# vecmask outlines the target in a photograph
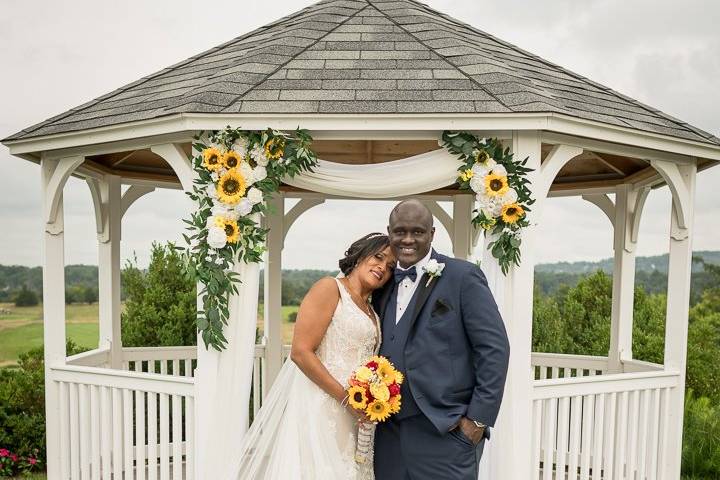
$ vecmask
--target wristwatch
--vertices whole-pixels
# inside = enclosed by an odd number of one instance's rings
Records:
[[[487,429],[485,428],[488,427],[484,424],[480,422],[473,420],[471,420],[477,428]]]

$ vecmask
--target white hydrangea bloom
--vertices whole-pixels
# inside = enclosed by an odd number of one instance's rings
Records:
[[[476,193],[483,192],[485,188],[484,183],[484,175],[476,175],[474,174],[470,180],[469,183],[470,188]]]
[[[258,144],[252,149],[251,154],[252,157],[259,166],[266,167],[269,162],[268,158],[265,155],[264,148]]]
[[[245,216],[252,212],[253,204],[247,197],[243,197],[238,203],[235,207],[235,212],[240,216]]]
[[[517,201],[518,197],[516,190],[512,188],[509,188],[509,189],[502,198],[502,204],[504,205],[512,203],[514,203]]]
[[[264,180],[267,176],[267,171],[265,167],[260,165],[258,165],[253,171],[252,177],[255,181],[252,183]]]
[[[224,229],[214,226],[209,228],[207,241],[210,246],[217,249],[222,248],[226,245],[227,241],[227,237],[225,233]]]
[[[247,194],[247,197],[249,200],[253,205],[259,203],[263,201],[263,194],[261,190],[257,188],[253,187],[251,188],[250,188]]]

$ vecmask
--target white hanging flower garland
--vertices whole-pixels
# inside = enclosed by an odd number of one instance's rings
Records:
[[[310,147],[312,140],[307,131],[299,129],[290,134],[270,129],[263,131],[247,131],[228,127],[222,130],[196,136],[193,145],[193,167],[197,175],[192,192],[187,193],[197,204],[197,209],[186,222],[191,235],[183,235],[188,245],[184,250],[188,258],[192,278],[203,285],[201,293],[203,309],[198,312],[197,327],[207,348],[224,349],[227,342],[222,330],[229,318],[228,295],[237,293],[238,275],[230,270],[236,260],[259,263],[264,252],[267,231],[258,224],[258,217],[265,214],[267,200],[278,191],[283,177],[293,177],[300,172],[312,170],[317,164],[317,157]]]
[[[476,207],[473,212],[472,223],[499,237],[487,246],[498,261],[503,274],[507,274],[511,265],[520,265],[521,230],[529,225],[526,215],[534,201],[527,185],[530,183],[526,176],[532,169],[526,167],[527,158],[521,161],[513,160],[513,154],[496,139],[481,139],[467,132],[453,132],[445,131],[442,136],[441,144],[452,154],[458,156],[462,163],[457,181],[461,189],[471,190],[475,193]]]

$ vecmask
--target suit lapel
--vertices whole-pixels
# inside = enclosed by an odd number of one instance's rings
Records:
[[[410,322],[409,328],[412,329],[413,326],[423,307],[439,280],[439,278],[433,279],[428,286],[428,281],[431,277],[424,271],[420,279],[420,283],[417,288],[417,298],[412,316],[409,320]],[[433,248],[430,259],[437,259],[437,254]]]
[[[387,283],[381,294],[378,304],[379,309],[377,312],[381,317],[381,319],[384,319],[385,311],[391,295],[395,288],[394,278],[392,276]]]

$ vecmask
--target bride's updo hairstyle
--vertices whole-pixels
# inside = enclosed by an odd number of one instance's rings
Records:
[[[365,259],[373,255],[389,246],[389,237],[381,233],[371,233],[352,243],[345,253],[345,257],[339,260],[339,268],[345,276],[349,275],[355,267]]]

